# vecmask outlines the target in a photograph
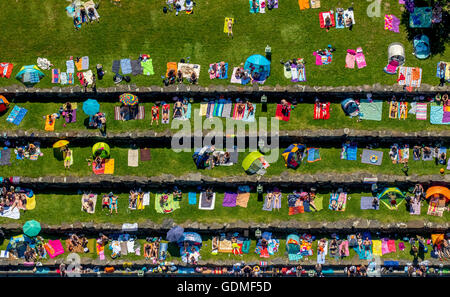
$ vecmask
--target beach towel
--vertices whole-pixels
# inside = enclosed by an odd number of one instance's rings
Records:
[[[129,149],[128,152],[128,166],[131,167],[138,167],[139,163],[139,150],[135,149]]]
[[[240,67],[235,67],[234,66],[233,71],[230,82],[233,83],[240,84],[242,83],[242,79],[240,78],[236,78],[236,73],[239,68]]]
[[[202,102],[200,105],[199,116],[206,116],[208,108],[208,103],[206,102]]]
[[[450,116],[450,111],[445,111],[443,106],[432,103],[430,106],[430,123],[433,124],[450,124],[450,119],[449,114]]]
[[[244,103],[236,103],[234,108],[233,115],[233,119],[238,120],[242,120],[244,116],[246,108]],[[244,108],[243,107],[244,112],[240,113],[238,113],[238,108],[239,106],[243,106]]]
[[[152,59],[148,59],[145,61],[141,61],[142,73],[147,76],[154,75],[154,70],[152,62]]]
[[[313,212],[319,211],[323,209],[323,197],[321,196],[316,196],[316,197],[313,202],[310,203],[310,210]]]
[[[144,193],[143,200],[143,206],[147,206],[150,205],[150,194],[151,193],[148,192]]]
[[[81,59],[81,70],[88,70],[89,68],[89,57],[87,56],[83,56]]]
[[[426,120],[427,118],[427,103],[417,103],[416,112],[416,119],[419,120]]]
[[[367,99],[362,99],[359,106],[360,112],[360,118],[364,120],[370,120],[381,121],[382,117],[383,100],[374,100],[371,102]]]
[[[120,60],[114,60],[112,64],[112,72],[114,73],[118,73],[120,72],[120,68],[121,62]]]
[[[343,14],[344,13],[344,9],[342,8],[337,8],[336,11],[335,15],[336,21],[336,27],[337,29],[341,29],[345,28],[345,22]],[[339,12],[342,12],[342,19],[339,19]]]
[[[194,192],[189,192],[188,195],[188,201],[190,205],[196,205],[197,203],[197,194]]]
[[[50,120],[51,116],[50,115],[46,115],[48,116],[45,116],[45,131],[54,131],[54,130],[56,119],[53,119],[50,124]]]
[[[421,213],[421,204],[420,200],[416,199],[413,199],[413,200],[410,207],[410,215],[420,215]]]
[[[55,258],[55,257],[64,253],[64,250],[61,242],[58,238],[58,240],[49,240],[48,243],[44,244],[44,248],[45,248],[48,254],[51,259]]]
[[[229,33],[228,26],[228,22],[230,19],[233,26],[234,22],[234,18],[231,18],[225,17],[224,26],[224,33]]]
[[[105,170],[105,163],[102,163],[100,168],[96,168],[95,162],[93,162],[92,167],[94,174],[98,175],[103,174],[104,174]]]
[[[383,152],[382,151],[378,151],[366,149],[363,149],[363,153],[361,158],[361,162],[365,164],[378,165],[378,166],[382,164],[383,154]]]
[[[316,102],[314,106],[314,119],[322,119],[326,120],[330,118],[330,102],[324,103]]]
[[[374,208],[372,202],[375,197],[369,197],[363,196],[365,197],[361,197],[361,209],[364,210],[379,210],[379,200],[376,207],[377,208]]]
[[[105,161],[105,165],[104,174],[114,174],[114,159],[108,159]]]
[[[72,73],[68,73],[67,76],[68,81],[66,82],[70,85],[73,85],[74,83],[74,74]]]
[[[75,73],[75,65],[73,60],[67,60],[66,63],[67,70],[66,71],[67,73],[71,73],[71,74]]]
[[[376,256],[381,256],[383,255],[382,248],[382,241],[380,240],[374,240],[372,241],[373,249],[373,255]]]
[[[283,114],[283,105],[281,104],[277,104],[276,112],[275,117],[279,119],[279,120],[288,121],[289,121],[291,113],[291,105],[292,104],[288,103],[288,108],[287,106],[285,114]]]
[[[226,102],[228,103],[224,103],[222,113],[222,117],[226,118],[230,118],[232,107],[232,103],[228,101]]]
[[[269,199],[267,195],[266,194],[266,198],[265,196],[263,207],[262,210],[267,211],[272,211],[273,207],[274,207],[275,199],[272,195],[272,199],[269,204],[268,202],[268,198]]]
[[[349,144],[345,143],[342,145],[341,158],[341,159],[348,160],[357,160],[357,145],[354,143]]]
[[[399,20],[395,15],[390,14],[384,16],[384,29],[387,30],[397,33],[399,33],[400,18]]]
[[[222,206],[225,207],[235,207],[236,205],[237,198],[238,194],[236,193],[229,192],[225,192],[224,197],[224,198]]]
[[[20,212],[18,208],[19,207],[14,207],[14,209],[11,208],[11,207],[7,207],[9,208],[5,208],[1,213],[0,211],[0,217],[8,218],[18,220],[16,219],[20,219]]]
[[[310,5],[311,3],[310,7],[314,9],[319,8],[320,8],[321,5],[320,0],[310,0]]]
[[[255,5],[256,4],[254,8],[253,5],[253,0],[249,0],[250,8],[250,13],[259,13],[260,4],[259,3],[260,0],[256,0],[255,3],[256,1]]]
[[[354,69],[355,65],[356,58],[356,54],[355,50],[351,49],[347,49],[346,62],[345,68],[347,68]]]
[[[339,246],[339,251],[338,255],[342,255],[348,257],[349,255],[349,244],[347,240],[343,240]]]
[[[1,62],[3,63],[0,63],[0,77],[3,77],[9,79],[11,75],[12,71],[14,67],[12,63],[5,62]]]
[[[61,85],[65,85],[68,84],[68,76],[66,72],[61,72],[60,75],[60,83]]]
[[[14,124],[18,126],[21,122],[25,116],[27,112],[27,109],[23,108],[20,107],[16,105],[8,116],[6,120],[7,121]]]
[[[51,82],[54,84],[60,83],[60,70],[58,69],[52,69],[52,75]]]
[[[236,206],[241,206],[239,207],[247,208],[249,197],[250,199],[250,193],[246,192],[248,193],[239,193],[236,198]]]
[[[83,206],[83,202],[86,200],[91,200],[93,202],[93,206],[91,211],[87,210],[86,212],[91,214],[95,213],[95,209],[97,201],[97,195],[95,194],[83,194],[81,198],[81,211],[84,211]]]
[[[5,149],[2,149],[0,152],[0,166],[10,166],[11,164],[11,160],[10,162],[11,156],[11,149],[9,148]]]
[[[259,13],[265,13],[265,10],[266,4],[265,0],[259,0],[259,3],[260,9]]]
[[[191,76],[193,71],[194,72],[195,72],[197,78],[201,77],[200,76],[200,65],[198,64],[192,64],[182,63],[178,63],[178,71],[179,69],[182,73],[183,78],[189,79]]]
[[[64,114],[64,118],[66,123],[75,123],[77,119],[77,109],[73,107],[75,103],[73,105],[72,103],[72,108],[73,108],[71,113],[66,113]]]
[[[222,100],[220,100],[217,102],[216,100],[213,112],[213,116],[216,117],[221,117],[223,109],[224,104]]]
[[[390,101],[389,116],[389,118],[394,119],[398,118],[399,106],[399,102],[395,101]]]
[[[75,66],[78,72],[79,71],[83,70],[82,67],[82,58],[76,58],[74,62]]]
[[[364,54],[363,55],[363,51],[361,47],[358,47],[356,51],[355,60],[356,58],[356,63],[359,69],[363,68],[367,66]]]
[[[141,162],[148,161],[152,160],[151,159],[150,149],[146,148],[141,148],[140,151],[140,156]]]
[[[301,66],[293,64],[291,66],[291,81],[294,82],[305,82],[306,80],[305,69],[305,65]]]
[[[132,73],[131,59],[121,59],[120,61],[120,65],[122,73],[123,75]]]
[[[307,161],[310,163],[318,161],[322,160],[321,159],[320,155],[319,150],[318,148],[308,148],[307,151],[308,154]]]
[[[214,111],[215,103],[214,101],[209,101],[211,102],[208,102],[206,114],[206,118],[212,118],[213,116]]]
[[[411,67],[399,66],[398,73],[398,84],[401,86],[405,86],[407,91],[412,91],[413,88],[417,88],[421,86],[422,73],[422,69],[417,67]]]
[[[199,203],[199,209],[206,210],[213,210],[215,206],[216,193],[213,193],[213,196],[211,200],[209,201],[207,200],[207,196],[206,192],[202,192],[200,196]]]
[[[309,0],[298,0],[299,8],[301,10],[309,9],[310,7],[310,5]]]
[[[406,144],[399,147],[399,162],[402,163],[407,163],[409,160],[409,145]]]
[[[246,106],[244,114],[244,117],[242,119],[243,121],[248,122],[255,122],[256,106],[256,104],[252,104],[253,108],[253,111],[250,113],[248,108],[246,104]]]
[[[171,213],[176,210],[180,208],[179,201],[174,201],[173,196],[173,194],[169,194],[167,195],[167,199],[161,206],[161,198],[164,194],[156,194],[155,197],[155,209],[157,213],[162,213],[166,214]]]
[[[331,26],[329,27],[335,27],[335,20],[334,15],[331,11],[327,11],[325,12],[320,12],[319,14],[320,28],[325,28],[325,20],[328,16],[329,17],[331,22]]]
[[[325,258],[328,252],[328,240],[323,247],[323,252],[321,252],[317,251],[317,263],[320,264],[325,264]]]
[[[143,69],[141,65],[141,61],[137,60],[131,60],[131,67],[132,71],[131,73],[136,76],[143,73]]]

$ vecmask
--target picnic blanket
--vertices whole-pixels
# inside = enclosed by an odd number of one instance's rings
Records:
[[[86,212],[91,214],[95,213],[95,209],[97,201],[97,194],[83,194],[81,198],[81,211],[84,211],[83,206],[83,202],[86,200],[91,200],[93,203],[93,207],[91,211],[87,210],[89,211]]]
[[[10,166],[11,164],[11,160],[10,162],[11,156],[11,149],[9,148],[5,149],[2,149],[0,152],[0,166],[6,166],[4,165]]]
[[[357,160],[357,147],[356,143],[352,143],[348,144],[349,143],[345,143],[342,145],[341,158],[341,159],[348,160]]]
[[[324,103],[316,102],[314,106],[314,119],[322,119],[326,120],[330,118],[330,102]]]
[[[437,63],[436,76],[436,77],[440,78],[444,78],[446,81],[450,81],[450,64],[449,62],[445,62],[441,61]],[[444,66],[445,67],[440,68],[441,62]]]
[[[284,114],[283,111],[283,105],[281,104],[277,104],[276,112],[275,117],[279,119],[279,120],[288,121],[289,121],[291,113],[291,105],[292,104],[288,103],[288,107],[286,109]]]
[[[318,161],[322,160],[321,159],[320,155],[319,150],[318,148],[308,148],[307,151],[308,155],[307,157],[307,161],[310,163]]]
[[[8,116],[6,120],[7,121],[14,124],[18,126],[21,122],[25,116],[27,112],[27,109],[23,108],[20,107],[16,105]]]
[[[145,61],[141,61],[142,73],[147,76],[154,75],[154,70],[152,62],[152,59],[148,59]]]
[[[199,209],[206,210],[212,210],[216,207],[215,206],[216,193],[213,193],[213,196],[211,200],[209,202],[207,199],[207,194],[206,192],[202,192],[199,199]]]
[[[412,91],[412,88],[417,88],[421,86],[422,73],[422,69],[417,67],[411,67],[399,66],[398,77],[398,84],[401,86],[405,86],[408,91]]]
[[[370,120],[381,121],[382,117],[382,113],[383,101],[381,100],[376,100],[370,101],[367,99],[362,99],[359,106],[360,112],[360,118],[364,120]]]
[[[198,64],[192,64],[182,63],[178,63],[178,71],[179,69],[182,73],[183,78],[189,79],[191,76],[192,72],[195,72],[197,78],[201,77],[200,76],[200,65]]]
[[[0,211],[0,217],[3,217],[18,220],[16,219],[20,219],[20,212],[18,208],[19,207],[14,207],[14,209],[11,208],[11,207],[7,207],[9,208],[5,208],[1,213]]]
[[[409,27],[412,28],[430,28],[432,24],[432,8],[430,7],[414,7],[414,11],[410,14],[409,23]]]
[[[156,194],[155,197],[155,209],[157,213],[162,213],[166,214],[171,213],[176,210],[180,208],[179,201],[175,201],[173,198],[173,194]],[[163,201],[163,203],[161,203],[161,197],[163,197],[163,195],[167,195],[167,200]]]
[[[400,19],[395,16],[395,15],[390,14],[384,16],[384,29],[387,30],[397,33],[399,33],[399,31]]]
[[[319,15],[320,28],[325,28],[325,20],[328,16],[329,17],[331,22],[331,26],[329,27],[335,27],[335,20],[334,15],[331,11],[327,11],[325,12],[320,12]]]
[[[379,200],[376,207],[377,208],[374,208],[372,203],[374,198],[377,198],[375,197],[368,197],[364,196],[362,197],[361,198],[361,209],[364,210],[371,210],[376,209],[374,210],[379,210]]]
[[[426,120],[427,118],[427,103],[417,103],[416,106],[416,119],[419,120]]]
[[[188,201],[190,205],[195,205],[197,202],[197,194],[194,192],[189,192],[188,195]]]
[[[433,124],[446,124],[446,125],[450,124],[450,107],[445,107],[440,105],[436,105],[436,103],[432,103],[430,107],[430,123]]]
[[[224,197],[224,198],[222,206],[225,207],[235,207],[236,205],[237,198],[238,194],[237,193],[229,192],[225,192]]]
[[[141,61],[137,60],[131,60],[131,67],[132,71],[131,73],[136,76],[143,73],[143,69],[141,63]]]
[[[139,163],[139,150],[135,149],[129,149],[128,152],[128,166],[131,167],[138,167]]]
[[[151,156],[150,149],[146,148],[141,148],[140,151],[140,156],[141,162],[145,161],[149,161],[151,160]]]
[[[378,151],[366,149],[363,149],[363,153],[361,158],[361,162],[366,164],[377,165],[382,165],[383,153],[382,151]]]
[[[120,61],[120,65],[122,74],[128,74],[132,73],[131,59],[121,59]]]

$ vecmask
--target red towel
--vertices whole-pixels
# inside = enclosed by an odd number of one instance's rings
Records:
[[[320,26],[321,28],[325,28],[325,18],[326,18],[325,14],[329,14],[331,22],[331,27],[335,27],[335,24],[334,13],[331,13],[331,11],[326,11],[328,12],[320,12],[319,14]]]
[[[388,242],[388,246],[389,252],[396,252],[396,249],[395,240],[389,240]]]
[[[290,117],[291,109],[291,104],[289,103],[288,102],[289,106],[289,112],[287,116],[283,115],[282,111],[283,107],[281,104],[277,104],[276,114],[276,118],[280,119],[278,120],[289,121]]]
[[[101,168],[97,169],[96,168],[95,162],[93,162],[92,166],[93,172],[97,175],[104,174],[105,168],[105,163],[102,163],[102,164]]]
[[[329,111],[330,109],[330,103],[328,102],[324,104],[322,103],[315,103],[314,108],[314,119],[329,119],[330,115]]]

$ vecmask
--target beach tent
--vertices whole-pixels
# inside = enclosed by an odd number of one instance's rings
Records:
[[[378,196],[379,201],[383,202],[389,209],[394,210],[392,209],[397,209],[400,203],[403,202],[406,196],[403,192],[399,189],[395,187],[391,187],[389,188],[385,188]],[[395,196],[395,205],[391,204],[391,196]]]
[[[294,234],[289,234],[286,240],[286,250],[288,254],[289,260],[298,260],[300,257],[301,259],[300,250],[300,239],[298,235]]]
[[[433,186],[429,188],[428,188],[426,192],[426,199],[428,199],[433,196],[436,195],[438,195],[440,199],[446,198],[446,203],[449,202],[450,198],[450,191],[447,187],[441,186]]]
[[[180,248],[180,254],[183,262],[187,263],[188,262],[190,257],[193,256],[198,259],[200,257],[200,253],[199,252],[202,245],[202,240],[201,236],[197,233],[193,232],[184,232],[182,236],[178,241],[178,245]],[[185,245],[187,246],[185,249]]]
[[[405,51],[404,47],[401,43],[395,42],[393,43],[391,43],[388,47],[388,63],[392,62],[393,61],[397,61],[399,66],[403,65],[405,62]]]
[[[260,159],[263,155],[257,151],[250,153],[243,161],[242,166],[244,170],[245,170],[247,174],[254,174],[263,169],[263,165]]]
[[[412,28],[430,28],[432,25],[432,7],[415,7],[412,13],[410,13],[409,23],[409,27]]]
[[[251,55],[246,61],[244,66],[244,70],[246,70],[254,76],[254,73],[258,73],[259,75],[258,81],[263,81],[267,79],[269,77],[270,73],[270,61],[263,56],[261,55]]]
[[[345,114],[354,117],[352,116],[357,116],[359,113],[359,107],[355,100],[354,100],[351,98],[347,98],[341,102],[341,106]]]
[[[209,166],[208,165],[207,162],[210,156],[210,146],[206,146],[201,149],[197,149],[192,156],[193,159],[195,164],[196,164],[197,169],[204,169]]]
[[[424,35],[425,34],[422,34],[415,36],[413,40],[414,51],[414,55],[419,59],[425,59],[429,57],[430,55],[430,47],[429,40],[428,36]]]
[[[292,144],[282,153],[283,159],[284,157],[286,167],[296,169],[300,166],[302,158],[303,158],[304,152],[306,148],[304,145],[300,144]]]
[[[9,102],[8,101],[4,96],[0,95],[0,113],[5,111],[7,110],[9,106]]]
[[[17,79],[27,86],[32,86],[37,83],[45,76],[43,72],[42,73],[36,65],[28,65],[22,67],[16,76],[16,80]]]
[[[98,155],[102,158],[108,158],[110,155],[110,149],[109,145],[103,142],[95,143],[92,149],[92,153],[94,158],[98,156]]]

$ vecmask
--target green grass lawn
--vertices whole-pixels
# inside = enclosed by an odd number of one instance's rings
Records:
[[[217,166],[208,170],[197,170],[192,158],[192,152],[182,152],[176,153],[166,148],[151,148],[152,161],[140,162],[139,167],[128,167],[128,148],[111,147],[111,156],[115,161],[114,176],[157,176],[163,174],[171,174],[175,176],[180,176],[192,173],[200,173],[204,175],[213,177],[240,176],[246,175],[241,163],[248,154],[248,150],[239,153],[239,160],[237,164],[230,166]],[[377,166],[361,163],[362,148],[358,148],[358,161],[340,160],[341,148],[320,148],[321,160],[309,164],[305,158],[298,170],[286,169],[284,159],[280,156],[284,149],[280,148],[278,160],[270,165],[265,176],[276,176],[286,171],[290,174],[344,173],[361,172],[376,174],[384,174],[403,175],[402,164],[393,164],[389,156],[389,148],[376,149],[383,152],[383,162],[381,166]],[[16,155],[12,152],[11,161],[11,166],[0,166],[0,176],[18,176],[31,177],[54,176],[90,176],[94,175],[86,160],[92,157],[92,149],[88,147],[73,147],[74,163],[69,170],[65,170],[63,162],[55,158],[51,148],[44,148],[40,150],[44,155],[35,161],[27,159],[23,160],[17,160]],[[426,175],[431,174],[438,174],[442,165],[435,165],[435,161],[413,161],[410,155],[409,169],[408,174]]]
[[[278,211],[267,212],[262,210],[263,202],[257,201],[256,193],[251,193],[247,208],[237,207],[222,207],[224,193],[216,193],[215,209],[210,211],[198,209],[199,194],[197,194],[197,205],[189,205],[186,192],[183,196],[179,209],[170,214],[157,214],[154,208],[155,195],[154,191],[151,195],[150,205],[141,211],[128,209],[128,193],[119,193],[118,212],[110,215],[108,211],[101,208],[101,198],[103,194],[99,193],[95,214],[88,214],[81,211],[81,195],[67,194],[46,194],[36,193],[37,203],[35,210],[21,212],[21,217],[17,222],[22,223],[32,219],[51,225],[57,225],[64,223],[84,222],[121,224],[127,222],[136,222],[141,223],[147,220],[159,223],[168,218],[172,219],[177,223],[192,221],[203,223],[226,223],[239,220],[247,222],[255,222],[268,223],[276,220],[283,221],[293,220],[302,221],[327,221],[332,222],[349,219],[358,218],[377,220],[384,223],[395,222],[402,222],[416,220],[424,220],[434,222],[446,222],[449,218],[449,213],[445,212],[443,217],[427,216],[428,203],[422,202],[421,216],[410,215],[406,210],[403,202],[398,211],[391,211],[381,203],[378,211],[360,209],[360,197],[372,195],[368,193],[349,193],[350,198],[347,202],[347,206],[345,212],[336,212],[328,209],[330,193],[319,193],[323,198],[324,209],[318,212],[306,213],[288,216],[287,193],[283,193],[282,208]],[[10,219],[0,218],[0,224],[12,222]]]
[[[387,63],[387,46],[393,42],[401,42],[405,47],[406,65],[421,67],[423,71],[423,83],[437,85],[439,80],[435,77],[437,61],[447,60],[450,55],[446,30],[438,28],[428,29],[427,33],[437,35],[429,37],[437,44],[432,44],[433,56],[425,60],[419,60],[413,56],[412,38],[415,33],[402,23],[399,34],[384,30],[384,14],[393,14],[400,18],[402,14],[397,0],[382,1],[380,17],[368,17],[366,11],[369,3],[365,1],[335,0],[323,1],[320,9],[311,9],[300,11],[297,1],[287,1],[280,3],[280,7],[264,14],[250,14],[248,1],[198,1],[193,15],[187,15],[183,12],[177,17],[174,13],[162,14],[163,1],[125,1],[120,8],[105,0],[100,2],[100,23],[85,25],[78,31],[74,30],[73,22],[64,9],[69,3],[65,1],[47,0],[42,3],[38,1],[3,1],[0,5],[0,10],[9,17],[0,19],[1,32],[0,43],[5,45],[2,52],[2,61],[14,63],[13,78],[22,65],[36,64],[36,57],[47,57],[58,69],[66,70],[65,62],[70,56],[74,57],[88,55],[90,59],[90,68],[94,70],[97,63],[102,64],[107,72],[103,80],[96,83],[99,88],[113,85],[112,60],[124,58],[136,59],[142,53],[149,53],[153,60],[155,76],[132,76],[132,83],[139,85],[161,85],[161,77],[166,71],[166,63],[190,57],[190,63],[201,64],[200,85],[229,84],[229,80],[209,80],[208,64],[224,60],[229,63],[229,78],[233,67],[243,63],[251,54],[263,54],[267,44],[272,48],[272,66],[267,85],[287,85],[294,84],[284,77],[280,59],[304,58],[306,62],[306,72],[307,82],[302,84],[327,86],[377,84],[396,84],[396,77],[385,74],[382,69]],[[345,8],[354,7],[356,24],[352,30],[332,28],[328,33],[319,26],[319,12],[341,7]],[[356,49],[359,45],[363,48],[368,67],[361,69],[345,69],[346,49]],[[316,66],[313,51],[325,48],[329,43],[337,49],[333,54],[332,65]],[[234,37],[229,39],[223,31],[225,17],[233,17],[237,21],[233,27]],[[51,87],[51,71],[44,71],[46,76],[36,87]],[[16,79],[0,79],[0,86],[16,84]]]
[[[313,120],[314,104],[310,103],[300,103],[291,112],[290,122],[279,121],[279,130],[296,130],[339,129],[348,128],[362,130],[394,130],[407,132],[426,131],[441,131],[447,129],[446,125],[433,125],[429,121],[417,120],[413,114],[409,114],[406,120],[389,119],[389,102],[383,102],[383,115],[381,121],[372,121],[368,120],[357,122],[355,117],[352,119],[344,114],[340,104],[331,104],[330,120]],[[61,103],[37,102],[21,102],[16,104],[28,110],[27,114],[19,126],[13,124],[6,121],[6,119],[15,105],[13,102],[10,107],[8,112],[0,115],[0,130],[11,130],[44,131],[45,123],[44,116],[57,112],[62,105]],[[114,119],[114,107],[119,105],[119,103],[115,103],[101,102],[101,111],[106,113],[108,121],[107,124],[108,132],[150,131],[161,132],[169,129],[174,132],[179,130],[182,127],[172,126],[172,118],[169,124],[157,124],[150,125],[151,119],[151,108],[154,103],[142,103],[146,111],[145,120],[119,121]],[[62,132],[86,130],[85,122],[89,119],[82,110],[82,102],[78,102],[77,117],[77,122],[68,124],[64,127],[65,122],[62,118],[56,121],[55,126],[55,132]],[[267,113],[261,112],[261,104],[256,104],[256,120],[258,124],[261,117],[267,118],[267,125],[269,133],[271,128],[271,118],[275,116],[276,108],[276,104],[268,104],[268,109]],[[193,103],[190,124],[191,129],[194,130],[194,114],[195,110],[200,108],[200,103]],[[226,128],[226,118],[217,118],[222,121],[224,132]],[[202,116],[203,126],[207,125],[209,120]],[[242,121],[237,121],[229,118],[230,123],[242,123]],[[91,129],[92,133],[99,134],[98,129]],[[171,117],[173,116],[173,104],[171,107]],[[183,121],[175,121],[175,122],[188,123]]]

